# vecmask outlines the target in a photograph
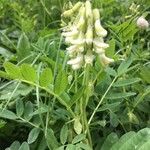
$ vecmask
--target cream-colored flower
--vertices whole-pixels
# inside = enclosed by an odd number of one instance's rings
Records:
[[[92,65],[94,59],[94,55],[90,54],[87,54],[84,56],[85,64],[89,64]]]
[[[74,36],[78,34],[79,31],[78,31],[76,27],[73,27],[71,31],[69,32],[63,32],[62,35],[66,37]]]
[[[92,7],[90,1],[87,0],[85,3],[86,13],[86,18],[89,19],[87,18],[91,17],[92,11]]]
[[[96,47],[94,49],[95,53],[100,54],[104,54],[105,52],[106,51],[102,48]]]
[[[109,47],[109,44],[102,42],[97,38],[95,38],[93,42],[94,46],[96,47],[105,49]]]
[[[109,58],[104,54],[100,54],[102,55],[99,55],[101,61],[103,65],[107,65],[115,61],[114,60],[114,59]]]
[[[101,26],[100,21],[101,20],[96,20],[95,23],[95,31],[97,35],[101,37],[105,37],[107,35],[107,31]]]
[[[77,57],[72,59],[67,62],[67,64],[72,65],[74,65],[82,63],[83,59],[83,55],[81,54],[80,53]]]

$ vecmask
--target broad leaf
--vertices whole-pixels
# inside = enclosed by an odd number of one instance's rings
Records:
[[[59,72],[56,78],[54,89],[55,93],[59,95],[64,91],[65,91],[66,88],[68,83],[67,76],[65,72],[64,71],[60,71],[62,72]]]
[[[28,64],[22,64],[21,67],[21,72],[24,79],[31,82],[35,82],[37,79],[36,71],[35,71],[33,67],[32,67]]]
[[[23,142],[20,147],[19,150],[30,150],[29,146],[27,142]]]
[[[66,124],[62,127],[62,128],[60,132],[60,140],[63,145],[67,142],[68,132],[68,128]]]
[[[29,58],[27,59],[25,58],[29,57],[30,53],[31,55],[30,50],[31,52],[29,40],[27,36],[26,36],[24,32],[20,37],[18,42],[17,49],[17,55],[18,61],[22,61],[24,59],[23,63],[24,62],[29,62]]]
[[[20,68],[17,66],[9,62],[5,62],[4,65],[5,70],[11,77],[15,79],[19,79],[22,78],[21,71],[20,73]]]
[[[45,71],[44,69],[42,73],[41,73],[39,81],[41,86],[45,87],[49,87],[47,86],[52,82],[53,78],[52,72],[50,68],[46,68]]]
[[[22,116],[22,115],[24,111],[24,105],[22,99],[18,99],[16,102],[16,110],[17,116]]]
[[[119,87],[126,86],[131,84],[136,83],[142,80],[139,78],[131,78],[129,79],[119,80],[112,85],[115,87]]]
[[[4,110],[0,109],[0,116],[1,118],[10,119],[14,120],[18,118],[14,112],[13,114],[13,112],[8,110]]]
[[[40,131],[40,129],[38,128],[33,128],[30,132],[27,140],[28,144],[30,144],[34,142],[35,142],[39,135]]]

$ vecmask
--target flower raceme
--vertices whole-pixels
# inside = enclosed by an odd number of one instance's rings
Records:
[[[71,65],[72,69],[75,70],[79,69],[83,66],[85,66],[88,64],[92,65],[94,60],[97,55],[101,62],[104,66],[114,61],[113,59],[109,58],[105,55],[105,49],[109,47],[109,45],[105,43],[103,38],[107,35],[107,31],[102,27],[100,19],[100,14],[98,9],[92,9],[91,3],[87,0],[85,3],[79,2],[75,4],[72,8],[66,11],[62,14],[62,18],[63,29],[62,36],[66,37],[65,38],[65,42],[70,46],[66,49],[70,59],[66,64]],[[65,21],[68,21],[67,26],[65,22]]]

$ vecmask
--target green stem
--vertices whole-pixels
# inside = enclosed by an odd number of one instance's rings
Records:
[[[93,112],[88,122],[88,124],[89,126],[93,118],[99,107],[103,101],[105,97],[114,83],[116,80],[118,76],[116,76],[111,83],[104,94],[96,107]]]

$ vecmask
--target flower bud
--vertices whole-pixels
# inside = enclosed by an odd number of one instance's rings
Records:
[[[137,21],[137,26],[142,29],[145,29],[149,27],[149,24],[147,20],[142,16],[138,18]]]
[[[79,22],[78,20],[77,27],[79,30],[83,30],[83,29],[85,25],[85,7],[82,7],[82,8],[79,15],[80,15]]]
[[[83,32],[80,32],[78,37],[77,38],[70,41],[71,44],[76,45],[83,45],[85,42],[85,34],[84,36]]]
[[[101,20],[96,20],[95,23],[95,31],[97,35],[101,37],[105,37],[107,35],[107,31],[101,26],[100,21]]]
[[[88,25],[87,31],[86,34],[86,43],[89,45],[91,45],[93,41],[93,29],[91,25]]]
[[[104,54],[105,52],[105,50],[103,48],[95,47],[94,51],[96,52],[94,53],[100,54]]]
[[[109,45],[103,42],[102,42],[97,38],[95,38],[93,42],[94,46],[96,47],[105,49],[109,47]]]
[[[72,16],[72,14],[78,10],[82,5],[82,2],[77,2],[79,3],[76,3],[72,9],[66,11],[61,15],[64,17],[68,17]]]
[[[81,7],[83,3],[81,2],[77,2],[72,9],[73,11],[74,12],[75,12]]]
[[[85,64],[89,64],[92,65],[94,58],[94,54],[93,56],[90,52],[89,54],[87,54],[84,56]]]
[[[71,9],[66,11],[61,15],[64,17],[69,17],[73,14],[73,10]]]
[[[71,65],[80,64],[83,60],[83,55],[81,54],[79,55],[75,58],[72,59],[67,62],[67,64]]]
[[[83,66],[80,64],[74,64],[73,66],[72,64],[72,69],[75,70],[77,70],[81,68]]]
[[[115,61],[114,60],[114,59],[109,58],[106,56],[104,55],[106,54],[103,54],[99,55],[99,56],[101,60],[101,63],[105,66]]]
[[[87,0],[85,3],[86,13],[86,17],[87,19],[91,16],[92,12],[91,5],[90,1]]]
[[[93,12],[93,16],[95,21],[100,19],[100,14],[98,9],[94,9]]]
[[[78,32],[77,28],[74,27],[72,30],[73,31],[67,32],[63,32],[62,35],[67,37],[68,36],[73,36],[78,34]]]

